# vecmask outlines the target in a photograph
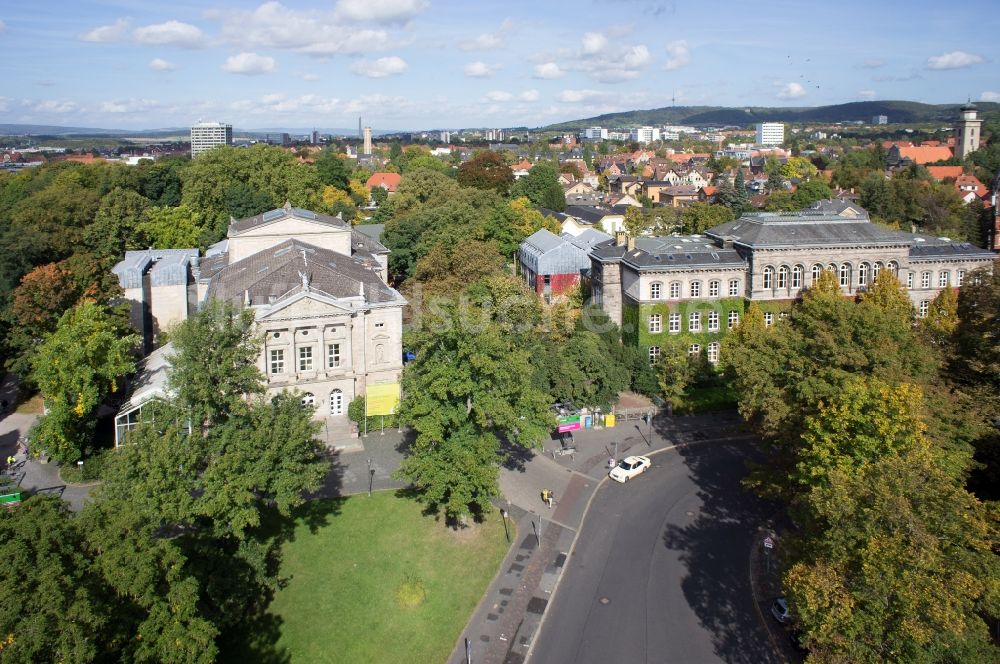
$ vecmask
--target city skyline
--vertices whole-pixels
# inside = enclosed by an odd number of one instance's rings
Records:
[[[353,126],[360,114],[372,127],[402,129],[444,127],[537,126],[618,111],[678,105],[757,106],[816,106],[854,101],[900,99],[933,103],[1000,100],[1000,85],[990,74],[998,49],[989,39],[1000,23],[986,0],[969,2],[960,17],[952,8],[921,0],[908,5],[905,17],[895,9],[852,0],[803,12],[799,3],[769,2],[760,7],[722,1],[707,9],[681,3],[629,0],[613,3],[459,3],[440,0],[367,0],[211,3],[177,2],[168,6],[139,0],[50,2],[44,15],[35,5],[0,9],[0,48],[3,52],[5,91],[0,97],[0,122],[133,129],[186,126],[201,120],[222,121],[241,127]]]

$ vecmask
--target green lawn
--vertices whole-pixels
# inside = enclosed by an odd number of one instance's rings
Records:
[[[434,519],[421,513],[421,505],[392,491],[310,505],[312,516],[326,509],[332,512],[322,525],[312,528],[305,518],[296,522],[294,536],[284,547],[280,573],[289,583],[278,591],[270,607],[269,634],[248,635],[258,644],[251,652],[235,653],[241,661],[288,661],[294,663],[444,662],[499,565],[508,547],[499,517],[456,533]],[[396,597],[401,585],[415,581],[422,584],[427,596],[421,605],[411,608],[402,607]],[[276,643],[260,643],[276,637]]]

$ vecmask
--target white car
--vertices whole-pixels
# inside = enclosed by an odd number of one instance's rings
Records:
[[[651,466],[651,462],[649,458],[642,456],[629,456],[623,460],[609,472],[609,477],[618,482],[623,483],[643,472]]]

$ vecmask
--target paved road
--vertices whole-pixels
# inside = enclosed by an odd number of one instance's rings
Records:
[[[696,663],[757,663],[774,661],[773,652],[754,608],[748,577],[748,551],[756,524],[768,511],[767,506],[741,489],[748,443],[712,443],[653,455],[653,468],[626,485],[606,481],[595,495],[574,550],[532,650],[530,661],[542,664],[588,664],[673,662]]]

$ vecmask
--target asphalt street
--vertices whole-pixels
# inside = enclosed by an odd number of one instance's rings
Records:
[[[622,664],[663,662],[706,663],[717,662],[757,664],[776,660],[755,608],[748,578],[748,553],[757,525],[769,511],[766,505],[741,488],[739,482],[745,475],[748,444],[712,442],[652,455],[653,467],[624,485],[606,481],[595,495],[576,544],[532,650],[530,661],[542,664]]]

